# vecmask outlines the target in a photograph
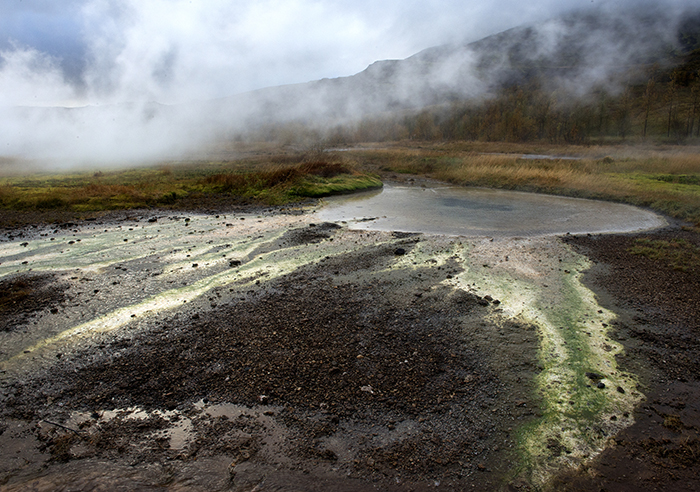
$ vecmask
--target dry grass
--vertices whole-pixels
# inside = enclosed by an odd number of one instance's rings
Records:
[[[354,150],[334,152],[315,149],[302,153],[266,146],[219,146],[213,153],[228,160],[168,162],[155,167],[115,171],[104,170],[71,174],[15,176],[0,179],[0,207],[9,210],[27,210],[66,209],[83,211],[154,206],[179,207],[194,197],[222,195],[249,203],[280,204],[311,196],[320,196],[380,186],[379,181],[371,174],[418,174],[460,185],[510,189],[609,200],[649,207],[672,216],[700,224],[700,147],[647,146],[586,146],[506,143],[500,142],[458,142],[434,143],[404,141],[378,144],[360,144]],[[523,155],[576,156],[578,160],[522,158]]]

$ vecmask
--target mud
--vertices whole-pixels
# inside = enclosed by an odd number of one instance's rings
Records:
[[[634,410],[635,424],[615,435],[606,450],[598,457],[575,472],[565,473],[555,479],[556,487],[565,490],[597,491],[676,490],[700,490],[700,313],[700,279],[697,267],[683,271],[672,264],[629,253],[637,239],[685,241],[700,248],[700,238],[695,231],[668,229],[649,234],[569,238],[568,242],[596,263],[586,277],[586,283],[596,291],[602,304],[618,313],[613,336],[625,346],[625,353],[618,357],[619,363],[640,375],[640,382],[646,397]]]
[[[616,240],[595,236],[611,255],[597,257],[591,244],[568,247],[559,238],[455,238],[417,234],[349,230],[344,223],[319,223],[312,213],[210,216],[169,214],[145,215],[114,223],[74,223],[70,227],[13,231],[3,244],[2,284],[35,286],[3,314],[0,448],[3,456],[0,473],[1,490],[468,490],[529,489],[568,482],[601,488],[590,473],[637,427],[662,420],[655,430],[626,448],[634,459],[667,460],[684,469],[683,482],[672,482],[663,466],[654,470],[667,483],[696,484],[694,403],[691,397],[676,403],[677,394],[695,395],[694,358],[678,369],[665,358],[685,353],[660,339],[632,345],[629,330],[652,331],[628,313],[625,295],[658,318],[687,322],[668,306],[647,302],[651,281],[627,292],[605,276],[607,265],[633,265]],[[696,333],[675,325],[679,340],[692,348]],[[665,384],[668,374],[679,369],[686,380]],[[653,371],[644,370],[652,357],[659,357]],[[659,392],[674,388],[671,400]],[[694,277],[682,277],[678,289]],[[592,266],[581,252],[599,262]]]
[[[6,490],[46,486],[88,489],[101,481],[127,488],[135,485],[245,490],[258,485],[283,490],[426,489],[436,487],[497,486],[516,463],[515,428],[536,416],[538,405],[532,395],[539,335],[532,326],[502,317],[497,302],[444,283],[464,270],[457,257],[445,256],[455,242],[416,235],[350,232],[336,224],[310,224],[284,229],[241,259],[231,260],[226,268],[243,269],[259,257],[295,248],[294,257],[323,246],[330,252],[268,281],[265,272],[217,286],[184,307],[110,330],[59,336],[53,343],[37,345],[6,360],[3,387],[4,449],[18,448],[3,470]],[[102,269],[99,284],[107,287],[126,272],[144,270],[144,260],[135,255],[133,261]],[[50,318],[52,309],[69,310],[56,299],[35,298],[25,306]],[[11,277],[28,282],[46,275],[27,272]],[[96,462],[111,463],[91,478]],[[17,329],[32,331],[19,317]],[[143,290],[150,290],[144,277],[138,276]]]

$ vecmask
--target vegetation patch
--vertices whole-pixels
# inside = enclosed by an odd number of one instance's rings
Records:
[[[379,187],[382,183],[378,178],[355,172],[345,164],[337,162],[314,161],[288,166],[282,166],[271,169],[244,173],[224,173],[211,176],[205,179],[205,184],[218,192],[230,193],[237,196],[261,200],[268,204],[281,204],[307,197],[319,197]]]
[[[657,177],[656,179],[663,182],[693,185],[700,185],[700,176],[696,175],[684,175],[662,175]]]
[[[660,240],[653,240],[644,238],[636,239],[634,246],[629,249],[630,253],[637,255],[641,255],[655,261],[660,261],[670,266],[676,270],[687,272],[696,272],[700,271],[700,247],[691,243],[684,239]]]
[[[22,211],[64,210],[82,212],[154,207],[173,208],[195,207],[204,198],[222,203],[275,205],[298,201],[305,198],[331,195],[382,186],[380,179],[357,171],[353,165],[338,159],[310,159],[304,155],[281,155],[270,158],[254,158],[238,161],[171,163],[125,170],[54,174],[39,174],[9,177],[0,182],[0,209]]]

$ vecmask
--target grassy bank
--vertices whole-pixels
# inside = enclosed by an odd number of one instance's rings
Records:
[[[700,149],[687,146],[645,147],[621,146],[586,146],[484,142],[461,142],[439,143],[396,142],[389,144],[362,145],[342,151],[300,153],[269,148],[245,149],[245,157],[240,157],[240,149],[228,148],[217,152],[217,161],[169,162],[150,167],[94,172],[13,174],[0,179],[0,210],[16,212],[31,211],[84,213],[99,211],[151,207],[180,209],[207,208],[207,204],[222,205],[281,205],[309,198],[356,191],[382,186],[377,175],[388,177],[415,174],[460,185],[487,187],[608,200],[648,207],[673,217],[700,224]],[[576,157],[576,160],[561,158],[524,158],[523,154]]]
[[[9,176],[0,179],[0,211],[70,211],[76,213],[139,208],[195,208],[201,203],[269,205],[280,205],[305,199],[378,187],[382,184],[378,178],[359,171],[350,164],[339,159],[280,154],[273,157],[248,158],[236,161],[165,163],[154,166],[123,170],[62,173],[39,173]]]
[[[380,173],[417,174],[460,185],[508,189],[614,201],[648,207],[670,216],[700,224],[700,153],[689,147],[657,149],[639,149],[628,147],[600,147],[464,143],[446,145],[430,144],[419,146],[399,146],[361,150],[350,152],[357,160],[363,162],[366,170]],[[577,156],[576,160],[560,158],[524,158],[523,154],[545,154],[549,156]]]

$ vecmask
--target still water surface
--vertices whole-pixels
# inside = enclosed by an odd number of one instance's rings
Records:
[[[652,229],[666,225],[666,221],[660,216],[652,212],[624,204],[520,192],[447,186],[433,186],[429,187],[387,185],[381,190],[349,196],[329,198],[325,207],[317,213],[323,221],[347,221],[352,229],[416,232],[436,234],[471,236],[536,236],[547,235],[616,232],[629,232]]]

